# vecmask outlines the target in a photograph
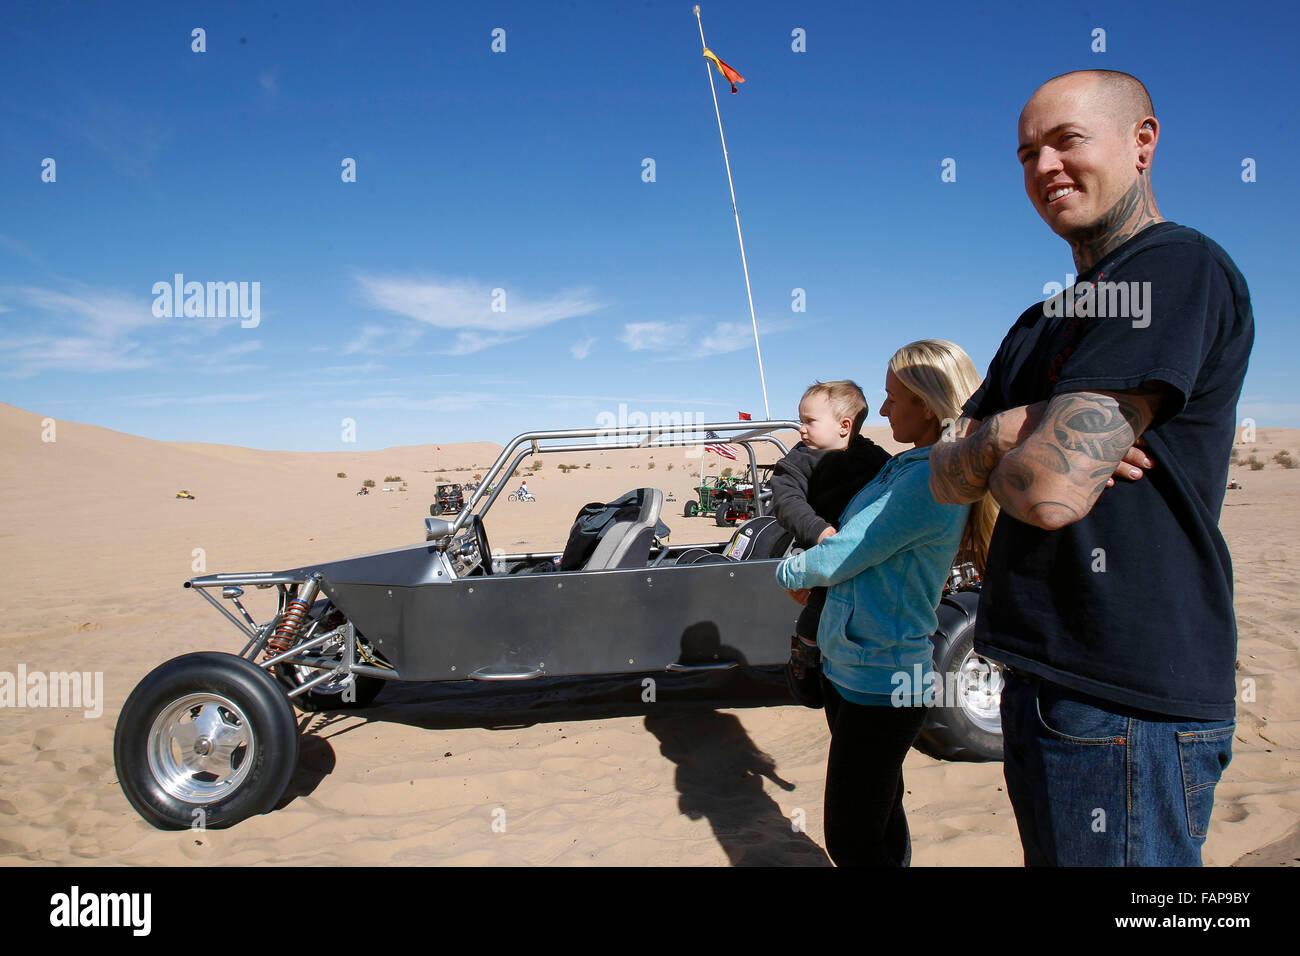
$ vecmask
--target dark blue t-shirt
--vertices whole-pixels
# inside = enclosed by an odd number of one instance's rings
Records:
[[[1155,466],[1138,482],[1120,481],[1104,491],[1088,515],[1059,531],[1042,530],[1002,513],[995,528],[976,625],[977,652],[1078,691],[1134,708],[1196,719],[1221,719],[1234,716],[1236,635],[1230,556],[1218,528],[1235,430],[1235,411],[1253,341],[1253,319],[1246,282],[1224,250],[1195,230],[1167,222],[1148,227],[1080,277],[1075,287],[1026,311],[1005,337],[982,386],[963,409],[975,419],[1072,391],[1121,391],[1156,380],[1170,386],[1145,437]]]

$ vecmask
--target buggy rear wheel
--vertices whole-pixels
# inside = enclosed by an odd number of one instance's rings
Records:
[[[249,661],[231,654],[203,652],[177,657],[157,667],[136,686],[123,707],[115,732],[114,759],[119,782],[127,799],[146,821],[161,829],[224,828],[271,809],[283,793],[296,766],[298,739],[293,709],[272,676]]]
[[[383,689],[386,681],[371,676],[344,673],[318,684],[308,691],[289,698],[291,704],[304,712],[362,709],[369,706]],[[274,677],[289,692],[320,675],[321,670],[284,661],[274,667]],[[312,614],[318,619],[320,632],[334,629],[346,623],[346,617],[326,599],[313,604]],[[333,659],[342,664],[341,645]],[[362,640],[361,635],[357,634],[357,639]]]
[[[290,699],[291,703],[306,712],[359,709],[368,707],[383,689],[386,681],[365,675],[345,674],[340,677],[318,684],[311,690]],[[282,680],[296,686],[318,675],[320,671],[281,662],[276,667],[286,672]]]
[[[935,692],[939,699],[931,710],[917,740],[916,749],[939,759],[971,761],[997,761],[1003,758],[1000,712],[1001,668],[977,654],[972,648],[979,591],[961,591],[944,597],[938,609],[939,628],[932,637]]]

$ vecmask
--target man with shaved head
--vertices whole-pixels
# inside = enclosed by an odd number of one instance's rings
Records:
[[[931,453],[931,489],[940,502],[969,502],[989,489],[1002,507],[990,549],[976,628],[975,651],[1004,665],[1002,713],[1006,779],[1028,865],[1199,865],[1217,783],[1230,758],[1234,716],[1236,635],[1230,557],[1218,528],[1239,396],[1254,335],[1247,284],[1225,251],[1196,230],[1167,221],[1157,208],[1150,175],[1161,128],[1144,85],[1130,75],[1108,71],[1081,71],[1054,78],[1037,89],[1020,114],[1017,151],[1029,200],[1049,228],[1069,244],[1079,278],[1073,287],[1025,311],[1008,333],[963,415]]]

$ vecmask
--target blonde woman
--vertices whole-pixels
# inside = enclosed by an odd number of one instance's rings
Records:
[[[924,339],[901,348],[889,361],[881,414],[889,420],[895,440],[914,447],[893,457],[846,506],[837,534],[777,565],[777,581],[799,601],[803,588],[829,587],[817,634],[827,719],[831,733],[825,794],[826,850],[837,865],[907,866],[911,859],[910,837],[903,808],[902,764],[924,721],[923,693],[928,685],[937,608],[951,564],[960,551],[982,569],[997,509],[990,496],[972,505],[938,504],[929,490],[929,452],[982,381],[968,355],[952,342]]]

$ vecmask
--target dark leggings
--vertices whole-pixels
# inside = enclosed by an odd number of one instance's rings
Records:
[[[909,866],[911,855],[910,837],[903,806],[904,785],[901,767],[925,720],[924,707],[863,706],[845,700],[823,673],[822,680],[827,721],[831,734],[824,801],[824,826],[827,852],[837,866]]]

